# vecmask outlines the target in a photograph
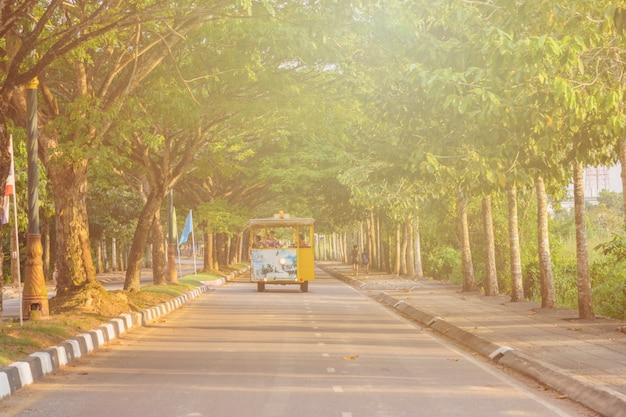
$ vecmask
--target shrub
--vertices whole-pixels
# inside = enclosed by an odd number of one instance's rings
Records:
[[[434,251],[430,252],[427,258],[425,268],[431,277],[438,280],[449,280],[451,276],[462,279],[461,266],[461,255],[459,251],[451,247],[445,246],[447,247],[437,247]]]

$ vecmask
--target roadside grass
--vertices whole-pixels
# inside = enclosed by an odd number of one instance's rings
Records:
[[[195,275],[188,275],[179,279],[179,283],[160,286],[151,285],[147,286],[142,286],[140,291],[131,292],[119,290],[106,293],[94,303],[93,308],[81,307],[63,308],[63,306],[55,306],[54,299],[51,299],[51,316],[44,320],[26,320],[21,327],[19,320],[0,322],[0,367],[5,366],[35,352],[50,347],[84,332],[96,329],[103,323],[123,313],[136,311],[154,306],[188,292],[208,281],[219,279],[223,275],[208,273],[199,273]],[[232,269],[240,269],[247,265],[242,265]]]

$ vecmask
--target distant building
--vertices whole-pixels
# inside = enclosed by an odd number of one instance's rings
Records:
[[[584,170],[584,175],[585,200],[591,204],[598,204],[598,197],[601,191],[606,190],[619,193],[622,193],[621,166],[618,162],[616,165],[609,167],[602,166],[598,167],[589,167]],[[561,204],[562,208],[571,209],[574,207],[573,194],[573,183],[569,183],[567,197]]]
[[[593,200],[597,201],[600,191],[605,190],[611,190],[611,184],[609,172],[609,167],[602,166],[598,167],[589,167],[585,169],[584,176],[585,184],[584,182],[585,198],[588,200]]]

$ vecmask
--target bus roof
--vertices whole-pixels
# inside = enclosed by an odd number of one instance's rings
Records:
[[[277,217],[272,217],[270,218],[262,218],[250,219],[248,223],[250,226],[261,227],[259,226],[276,227],[305,226],[309,226],[313,225],[315,220],[313,218],[309,218],[287,217],[283,218]]]

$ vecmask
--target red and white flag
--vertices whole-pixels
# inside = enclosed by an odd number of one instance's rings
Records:
[[[12,139],[12,135],[9,139],[8,148],[11,159],[9,173],[6,183],[5,190],[3,198],[3,204],[2,219],[1,218],[2,225],[8,223],[9,214],[9,210],[10,196],[14,194],[15,190],[14,162]]]

